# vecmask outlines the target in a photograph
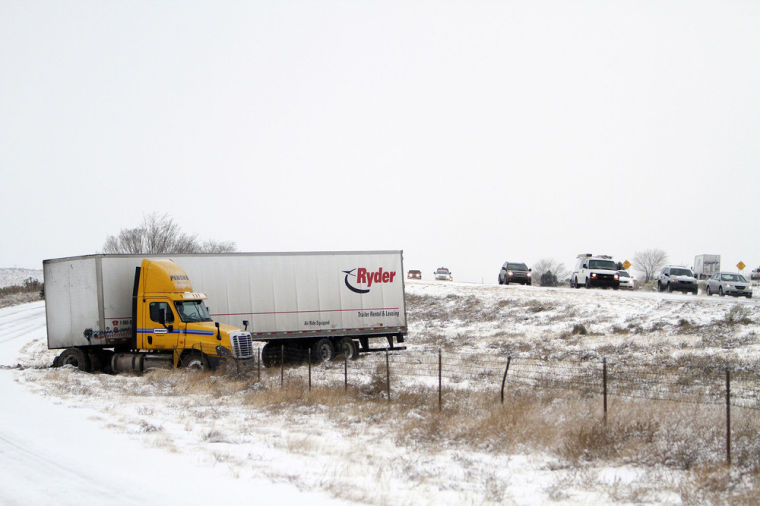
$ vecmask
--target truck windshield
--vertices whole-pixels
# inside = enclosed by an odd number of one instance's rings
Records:
[[[589,269],[602,269],[613,270],[617,271],[617,267],[616,263],[611,260],[595,260],[593,259],[589,261]]]
[[[208,310],[203,301],[197,300],[193,301],[178,301],[174,303],[180,318],[184,322],[189,322],[212,321],[209,314]]]

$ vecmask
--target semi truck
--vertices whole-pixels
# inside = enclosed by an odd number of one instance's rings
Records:
[[[693,270],[694,273],[697,278],[702,280],[707,279],[712,276],[711,275],[720,271],[720,255],[712,254],[703,254],[695,256]]]
[[[261,343],[261,362],[268,367],[282,359],[284,349],[319,361],[332,359],[339,353],[355,359],[359,353],[401,348],[407,334],[402,251],[370,251],[366,252],[255,253],[147,255],[92,255],[44,260],[43,269],[49,349],[63,349],[53,365],[73,365],[83,370],[130,371],[140,372],[155,367],[216,368],[222,359],[249,360],[255,356],[255,343]],[[380,348],[369,346],[376,338],[388,343]]]

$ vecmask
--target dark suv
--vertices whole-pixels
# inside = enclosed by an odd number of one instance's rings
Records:
[[[656,277],[658,291],[662,291],[667,290],[668,292],[679,291],[686,293],[690,292],[694,294],[698,294],[698,287],[696,278],[692,271],[686,267],[674,266],[665,266],[659,272]]]
[[[508,285],[511,283],[520,283],[524,285],[530,285],[532,282],[532,270],[527,267],[525,263],[509,262],[505,262],[501,268],[498,277],[498,284]]]

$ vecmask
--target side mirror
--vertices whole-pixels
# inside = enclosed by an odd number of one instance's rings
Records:
[[[159,316],[159,323],[160,323],[165,326],[167,317],[166,316],[166,310],[167,309],[163,308],[159,310],[158,318]]]
[[[219,322],[215,322],[215,324],[217,331],[217,340],[221,341],[220,326]]]
[[[528,272],[532,272],[532,269],[530,268],[529,267]]]
[[[248,320],[242,320],[242,322],[244,326],[244,330],[248,331],[247,330],[247,329],[249,322]]]

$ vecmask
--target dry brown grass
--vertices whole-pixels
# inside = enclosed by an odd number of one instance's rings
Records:
[[[284,387],[257,385],[246,390],[243,401],[246,405],[275,413],[285,414],[300,406],[319,407],[337,427],[354,430],[356,424],[374,427],[393,435],[397,444],[414,449],[423,448],[433,453],[440,447],[456,447],[499,454],[543,452],[555,456],[565,469],[579,469],[600,464],[640,466],[653,469],[661,468],[687,472],[691,477],[689,485],[679,492],[687,503],[699,502],[699,497],[711,497],[718,502],[729,499],[747,505],[758,495],[746,485],[760,482],[760,443],[754,443],[760,424],[751,412],[737,410],[733,429],[734,452],[733,473],[725,467],[725,437],[724,414],[721,408],[680,403],[625,399],[616,399],[611,403],[606,425],[603,419],[600,399],[563,392],[545,392],[519,388],[508,392],[503,406],[498,400],[497,394],[444,389],[442,410],[438,409],[438,393],[436,388],[419,388],[392,392],[390,403],[387,399],[381,371],[377,371],[378,378],[365,387],[350,387],[345,393],[342,387],[318,386],[308,390],[308,385],[300,379],[290,379]],[[311,443],[306,437],[289,442],[296,451],[308,451]],[[644,497],[651,491],[645,487],[636,490],[636,496]],[[620,493],[630,498],[630,491]]]

